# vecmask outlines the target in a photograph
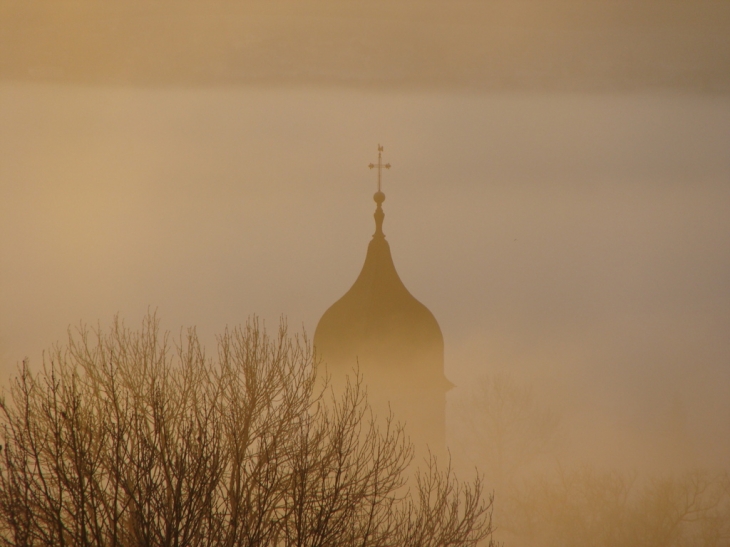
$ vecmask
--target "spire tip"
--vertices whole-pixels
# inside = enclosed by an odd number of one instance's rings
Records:
[[[384,218],[384,213],[381,206],[385,199],[385,195],[381,190],[382,167],[389,170],[391,166],[390,163],[382,164],[382,153],[384,149],[383,145],[378,144],[378,164],[371,163],[367,166],[371,169],[378,167],[378,182],[377,191],[374,195],[373,198],[377,205],[376,211],[374,216],[376,223],[376,231],[373,237],[384,237],[382,226]]]

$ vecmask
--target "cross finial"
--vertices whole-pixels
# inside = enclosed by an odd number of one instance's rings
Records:
[[[382,231],[382,226],[384,218],[384,214],[381,206],[385,199],[385,195],[381,190],[382,168],[390,169],[391,165],[389,163],[385,164],[382,163],[382,157],[383,147],[378,143],[378,164],[369,163],[369,168],[372,169],[376,167],[378,168],[378,186],[377,191],[373,196],[376,203],[377,207],[374,217],[376,222],[376,232],[373,236],[382,238],[384,235]]]
[[[385,148],[378,143],[378,163],[376,164],[370,163],[368,168],[372,169],[376,167],[378,168],[378,185],[377,189],[378,193],[381,193],[381,188],[382,168],[390,169],[391,166],[390,163],[382,164],[382,153]]]

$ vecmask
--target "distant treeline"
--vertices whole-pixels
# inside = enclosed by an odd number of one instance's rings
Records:
[[[542,547],[727,547],[730,543],[730,472],[726,469],[700,469],[684,461],[681,446],[675,445],[672,455],[674,470],[670,472],[655,471],[642,475],[634,471],[604,468],[590,462],[562,464],[557,449],[561,442],[565,444],[565,430],[561,429],[561,417],[542,402],[530,384],[521,382],[508,375],[495,374],[472,381],[471,391],[453,404],[452,453],[458,466],[466,470],[473,466],[483,471],[487,484],[494,485],[496,499],[494,512],[498,543],[507,546]],[[609,438],[607,443],[620,451],[628,448],[624,442]],[[675,431],[675,441],[692,442],[681,431]]]
[[[681,1],[673,0],[607,0],[592,2],[573,0],[410,1],[358,0],[343,2],[331,0],[288,0],[232,2],[217,0],[203,2],[129,0],[119,4],[84,0],[72,2],[39,1],[31,3],[2,0],[0,4],[0,82],[59,82],[124,85],[170,85],[287,84],[308,83],[359,86],[435,88],[483,90],[618,91],[664,88],[698,92],[730,92],[730,2],[713,0]]]

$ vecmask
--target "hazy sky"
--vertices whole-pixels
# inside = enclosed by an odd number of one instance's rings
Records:
[[[373,227],[375,175],[367,169],[381,143],[393,168],[384,176],[386,232],[400,276],[410,291],[433,311],[445,335],[447,376],[458,386],[449,396],[458,399],[478,376],[506,370],[536,386],[549,405],[564,413],[574,457],[651,468],[666,449],[661,442],[677,400],[685,411],[693,465],[720,465],[730,458],[730,97],[726,89],[730,11],[726,2],[593,2],[494,2],[474,12],[476,3],[462,2],[444,19],[434,1],[415,17],[410,3],[379,4],[383,15],[361,17],[370,4],[305,3],[291,12],[253,2],[251,20],[219,1],[208,12],[194,2],[183,2],[168,23],[142,4],[117,14],[90,2],[24,4],[3,0],[0,6],[0,373],[6,380],[24,356],[39,365],[42,351],[80,322],[106,325],[117,312],[134,327],[148,310],[156,310],[169,330],[195,325],[209,344],[220,330],[258,313],[273,328],[283,314],[292,328],[313,332],[320,315],[356,280]]]
[[[373,224],[375,177],[367,168],[381,142],[393,167],[384,178],[386,230],[399,272],[409,290],[435,313],[446,338],[446,374],[461,387],[480,374],[508,369],[562,395],[557,397],[587,430],[596,430],[593,416],[600,415],[613,436],[595,442],[620,443],[620,435],[640,437],[660,427],[679,392],[703,458],[726,456],[730,434],[730,277],[730,102],[727,98],[660,93],[632,95],[402,93],[310,88],[245,88],[209,90],[3,85],[0,89],[0,345],[5,378],[25,355],[39,364],[41,349],[65,337],[65,328],[80,321],[106,324],[116,312],[136,326],[148,308],[157,310],[167,328],[195,325],[208,340],[225,326],[257,313],[273,327],[283,313],[292,327],[312,332],[321,313],[350,287],[360,269]]]
[[[112,3],[93,0],[35,0],[31,2],[0,0],[0,75],[16,81],[157,85],[212,85],[268,83],[335,84],[364,88],[395,87],[481,90],[626,91],[671,88],[699,92],[730,92],[730,4],[725,0],[156,0],[128,0]]]

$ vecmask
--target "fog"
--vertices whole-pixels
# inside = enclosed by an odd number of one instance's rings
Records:
[[[508,377],[531,388],[538,405],[560,417],[555,446],[543,458],[543,465],[583,465],[643,473],[669,473],[698,468],[726,471],[730,449],[730,95],[699,92],[691,85],[650,86],[639,77],[618,90],[591,79],[568,85],[476,84],[453,75],[430,84],[421,71],[407,86],[399,81],[376,85],[365,75],[317,79],[318,64],[299,80],[279,75],[257,82],[175,78],[161,85],[133,75],[120,83],[94,69],[42,78],[22,73],[24,53],[13,56],[5,52],[4,78],[0,86],[0,374],[4,385],[24,358],[39,367],[44,351],[79,323],[108,325],[116,313],[133,327],[152,309],[172,333],[193,325],[212,350],[216,334],[256,313],[273,329],[283,315],[291,327],[312,334],[322,313],[351,286],[361,268],[372,231],[376,177],[366,166],[377,159],[377,144],[385,145],[385,159],[394,165],[383,177],[385,230],[399,275],[412,294],[432,310],[445,336],[445,374],[456,386],[448,395],[447,425],[457,453],[461,418],[475,387],[485,378]],[[709,60],[710,87],[721,88],[722,65]]]
[[[5,376],[26,356],[38,363],[43,348],[64,337],[68,325],[108,320],[116,313],[135,322],[149,309],[157,310],[168,328],[196,325],[205,337],[256,313],[274,324],[280,315],[311,333],[324,310],[349,287],[359,271],[372,228],[374,177],[366,167],[380,141],[394,166],[385,178],[385,228],[399,273],[413,294],[433,310],[445,334],[447,375],[458,385],[468,385],[472,375],[508,369],[565,393],[562,401],[582,408],[577,425],[597,435],[594,412],[608,428],[594,442],[624,443],[613,435],[644,437],[659,427],[676,391],[687,408],[691,432],[704,447],[695,457],[717,462],[726,456],[730,419],[728,370],[729,246],[730,104],[723,98],[662,94],[633,96],[416,94],[372,93],[326,89],[152,90],[6,85],[2,89],[2,346]]]
[[[193,86],[244,84],[335,84],[358,88],[425,88],[478,90],[629,91],[672,88],[695,92],[730,92],[730,7],[724,0],[453,0],[446,2],[438,0],[248,0],[240,3],[227,0],[130,0],[118,5],[85,0],[24,2],[5,0],[0,3],[0,66],[5,78],[24,81]]]

